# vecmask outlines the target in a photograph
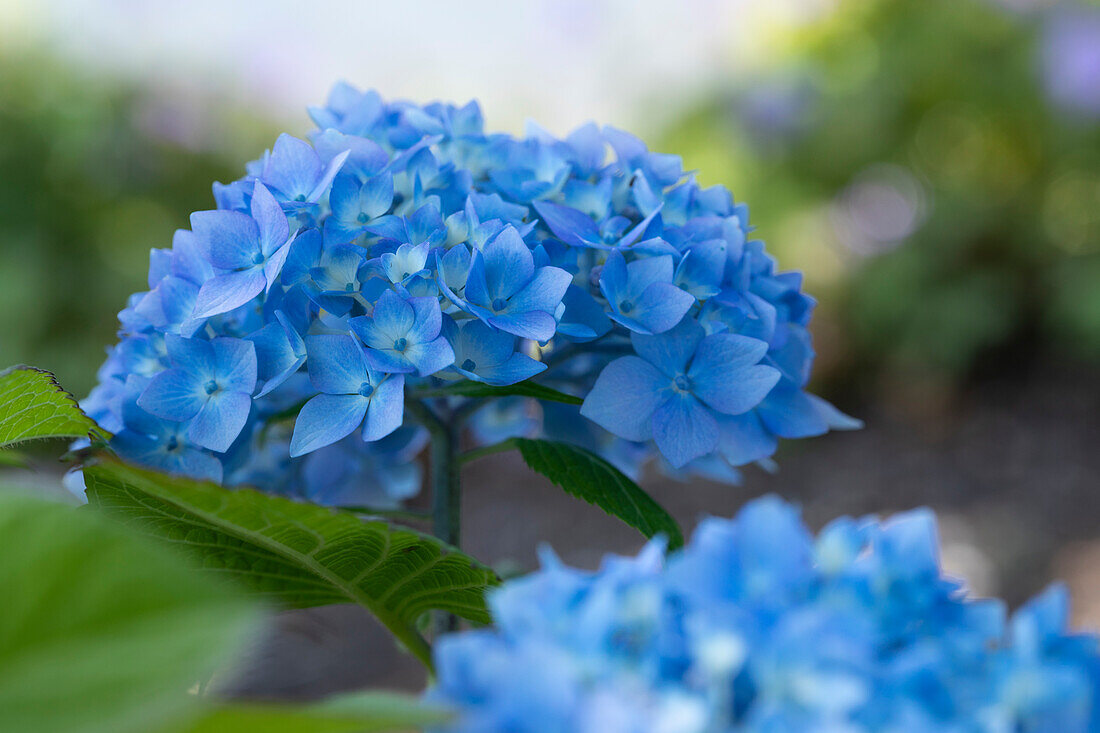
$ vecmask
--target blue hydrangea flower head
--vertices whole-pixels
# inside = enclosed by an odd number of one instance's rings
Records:
[[[545,549],[540,571],[506,583],[489,598],[496,628],[452,634],[436,643],[437,682],[426,695],[459,711],[448,732],[600,731],[610,733],[843,730],[1092,732],[1100,721],[1100,648],[1097,637],[1068,631],[1068,595],[1056,585],[1020,609],[1007,623],[1002,603],[969,599],[960,583],[941,575],[934,515],[922,509],[881,522],[873,518],[835,520],[814,538],[795,508],[773,496],[749,503],[734,520],[705,519],[686,548],[665,559],[663,542],[655,539],[635,558],[607,557],[596,573],[571,570]]]
[[[309,110],[318,127],[303,138],[283,135],[236,182],[214,185],[215,210],[194,212],[189,231],[176,232],[171,248],[151,253],[147,291],[133,295],[120,315],[120,341],[109,354],[86,406],[99,423],[117,434],[113,444],[122,457],[180,473],[217,478],[228,484],[258,482],[270,490],[332,503],[378,501],[367,485],[390,486],[390,499],[408,498],[412,471],[394,472],[419,442],[389,437],[423,433],[403,401],[462,379],[503,387],[528,380],[584,399],[584,408],[543,404],[521,397],[469,405],[473,440],[519,434],[570,441],[596,451],[634,476],[649,459],[674,476],[700,474],[733,481],[744,464],[768,465],[779,441],[859,425],[806,390],[814,355],[808,329],[814,301],[802,292],[799,274],[780,272],[749,225],[748,209],[722,187],[702,188],[673,155],[656,153],[625,131],[588,124],[560,139],[532,123],[523,137],[486,132],[479,105],[412,104],[337,84],[325,105]],[[314,491],[321,474],[346,487],[355,471],[384,472],[394,481],[362,477],[364,501],[353,502],[352,491]],[[463,409],[463,398],[430,398],[442,411]],[[342,465],[321,469],[308,457],[320,450]]]

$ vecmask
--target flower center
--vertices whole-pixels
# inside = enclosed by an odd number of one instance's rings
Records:
[[[361,396],[368,397],[372,395],[374,391],[374,387],[367,381],[362,382],[358,392]]]
[[[253,255],[252,260],[252,264],[257,265],[264,263],[264,255],[260,252],[258,252]]]
[[[620,303],[619,308],[620,312],[624,314],[628,314],[634,309],[634,304],[629,300],[624,300]]]
[[[690,379],[685,375],[678,375],[673,381],[673,386],[676,391],[682,393],[686,393],[690,392],[692,387]]]
[[[357,218],[358,222],[364,224],[369,221],[369,217],[366,212],[360,212]]]
[[[299,194],[295,199],[295,201],[300,202],[305,202],[307,197],[303,194]]]
[[[476,363],[471,359],[468,358],[463,361],[460,368],[465,371],[474,371],[476,368]]]
[[[408,343],[406,338],[402,337],[394,340],[394,348],[396,351],[403,352],[407,347]]]
[[[216,381],[212,379],[207,382],[204,386],[205,391],[207,395],[211,395],[219,390],[219,386]]]
[[[178,449],[180,445],[177,437],[173,435],[168,440],[166,444],[166,450],[170,452]]]
[[[355,284],[351,282],[349,282],[345,284],[345,292],[354,292],[355,288]]]
[[[507,305],[506,299],[502,298],[497,298],[492,301],[491,305],[493,310],[498,312],[503,310]]]

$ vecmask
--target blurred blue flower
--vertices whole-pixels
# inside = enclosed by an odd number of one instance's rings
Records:
[[[568,568],[544,548],[541,571],[506,583],[489,597],[496,628],[445,635],[435,646],[437,677],[426,698],[458,709],[455,721],[439,729],[451,732],[598,731],[602,733],[752,731],[1094,731],[1100,723],[1100,647],[1095,636],[1068,632],[1068,595],[1057,585],[1020,609],[1008,625],[1001,602],[969,599],[959,584],[940,573],[935,518],[923,509],[886,520],[839,518],[813,538],[794,507],[770,496],[747,504],[735,520],[705,518],[686,548],[664,560],[662,540],[653,540],[635,559],[608,556],[595,574]]]

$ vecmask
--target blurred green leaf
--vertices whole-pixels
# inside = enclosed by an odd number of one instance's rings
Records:
[[[379,692],[364,692],[340,695],[316,704],[302,706],[251,704],[231,704],[212,709],[193,724],[185,729],[185,733],[364,733],[380,731],[409,731],[444,722],[449,716],[445,711],[427,706],[417,698],[397,693]]]
[[[0,588],[4,589],[4,607],[0,615],[0,732],[145,733],[188,715],[198,700],[186,690],[230,660],[258,618],[254,604],[198,573],[179,558],[88,511],[13,494],[0,494]]]
[[[163,539],[196,558],[206,570],[240,580],[255,592],[288,607],[299,608],[350,602],[367,607],[423,664],[431,666],[429,647],[416,630],[416,619],[429,610],[442,610],[482,624],[490,622],[483,592],[498,581],[492,571],[455,549],[431,537],[375,520],[364,520],[353,514],[245,489],[230,490],[215,484],[159,474],[107,460],[84,471],[89,503],[137,529]]]
[[[416,393],[416,397],[434,397],[457,396],[476,398],[496,398],[510,396],[519,396],[574,405],[582,405],[583,399],[533,382],[527,381],[505,386],[493,386],[469,380],[465,380],[441,387],[423,390]]]
[[[528,467],[548,478],[571,495],[593,504],[638,530],[648,538],[662,532],[668,537],[670,550],[683,546],[683,535],[678,525],[668,512],[624,474],[604,459],[582,448],[565,443],[542,440],[515,438],[511,442],[519,451]]]
[[[85,415],[74,398],[59,385],[51,373],[32,367],[19,366],[0,373],[0,448],[35,439],[56,438],[77,438],[86,437],[97,428],[95,422]]]

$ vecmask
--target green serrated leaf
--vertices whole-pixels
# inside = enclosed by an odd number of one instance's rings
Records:
[[[35,439],[58,438],[77,438],[86,437],[97,428],[96,423],[85,415],[71,394],[62,389],[52,374],[46,371],[31,367],[20,366],[11,368],[0,374],[0,448]]]
[[[365,520],[353,514],[245,489],[231,490],[211,483],[173,477],[106,460],[83,471],[90,504],[189,553],[210,571],[242,580],[250,589],[284,606],[299,608],[350,602],[365,606],[418,658],[430,667],[430,651],[415,627],[416,619],[429,610],[446,611],[480,624],[490,621],[484,598],[485,589],[499,581],[490,569],[437,539],[378,520]]]
[[[384,731],[408,731],[445,722],[450,717],[446,711],[428,706],[417,698],[397,693],[379,692],[364,692],[340,695],[316,704],[300,706],[238,703],[214,708],[186,729],[186,733],[366,733]]]
[[[440,387],[417,391],[415,397],[433,397],[460,396],[474,398],[493,398],[509,396],[520,396],[574,405],[582,405],[583,399],[533,382],[527,381],[505,386],[494,386],[468,380],[464,380]]]
[[[519,451],[525,462],[531,469],[545,476],[570,494],[593,504],[638,530],[648,538],[662,532],[668,537],[670,550],[683,546],[683,534],[672,516],[628,477],[601,457],[580,447],[565,443],[542,440],[516,438],[511,441]]]
[[[201,574],[180,557],[89,512],[12,493],[0,493],[0,586],[4,598],[0,621],[0,732],[58,731],[69,733],[146,733],[192,715],[197,700],[186,692],[196,681],[207,678],[234,655],[247,640],[258,616],[255,604],[232,589]]]

